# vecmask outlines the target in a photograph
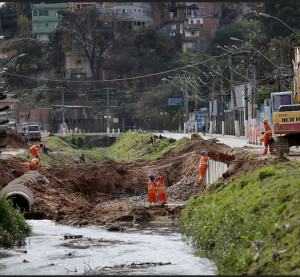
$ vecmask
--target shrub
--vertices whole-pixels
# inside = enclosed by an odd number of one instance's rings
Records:
[[[262,180],[268,177],[274,176],[275,174],[275,172],[273,168],[269,167],[267,168],[265,168],[259,171],[258,178],[260,180]]]
[[[8,247],[23,242],[26,236],[29,235],[31,230],[29,225],[26,223],[25,219],[20,211],[13,208],[10,202],[4,198],[0,196],[0,245]]]

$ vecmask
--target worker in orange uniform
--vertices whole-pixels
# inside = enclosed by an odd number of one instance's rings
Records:
[[[209,159],[208,154],[204,151],[201,152],[200,163],[198,168],[199,172],[199,176],[200,175],[197,181],[197,184],[200,185],[205,185],[205,180],[206,172],[208,167]]]
[[[36,158],[37,157],[39,152],[43,147],[45,145],[41,144],[35,144],[37,145],[32,145],[29,149],[30,154],[34,157],[32,158]]]
[[[37,170],[40,166],[40,160],[38,156],[37,157],[32,159],[31,161],[26,164],[27,168],[30,170]]]
[[[153,174],[149,174],[148,177],[149,178],[148,185],[148,198],[149,206],[154,205],[157,203],[156,190],[155,175]]]
[[[264,137],[260,139],[260,142],[264,142],[264,150],[263,155],[267,155],[268,151],[268,147],[271,153],[270,144],[270,143],[272,139],[272,130],[269,124],[267,119],[264,119],[263,124],[264,122],[264,132],[262,132],[263,136]]]
[[[156,181],[157,197],[158,202],[163,206],[167,201],[167,195],[165,189],[165,181],[163,177],[161,176],[157,176]]]

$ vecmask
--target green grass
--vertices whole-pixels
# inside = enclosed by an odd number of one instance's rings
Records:
[[[93,147],[94,145],[101,144],[106,144],[105,137],[96,136],[92,137],[83,135],[75,135],[62,138],[53,136],[47,138],[43,140],[46,146],[56,153],[49,152],[50,156],[43,153],[40,154],[43,164],[68,163],[78,161],[80,156],[84,153],[87,164],[95,162],[100,162],[108,159],[117,160],[130,161],[138,159],[151,160],[157,159],[170,152],[175,152],[181,150],[187,142],[187,139],[182,139],[177,141],[166,139],[156,139],[153,146],[151,142],[151,134],[147,133],[127,132],[128,133],[121,134],[111,146],[107,147]],[[25,156],[26,160],[30,160],[31,157],[28,152]]]
[[[2,197],[0,197],[0,246],[9,247],[23,242],[26,236],[30,234],[31,230],[29,225],[26,222],[22,214],[17,210],[12,207],[9,201]]]
[[[195,196],[189,200],[181,216],[181,224],[183,232],[188,236],[192,237],[201,248],[204,254],[210,257],[216,262],[220,274],[300,274],[300,163],[292,162],[284,162],[273,166],[267,166],[229,183],[223,190],[206,194],[202,196]],[[256,261],[253,260],[256,250],[251,241],[261,240],[265,243],[260,256]]]
[[[128,132],[119,136],[116,142],[110,147],[106,149],[107,156],[113,159],[118,160],[133,160],[138,159],[153,160],[159,158],[167,153],[171,151],[179,151],[186,143],[188,139],[183,139],[176,141],[165,139],[156,138],[152,146],[151,139],[151,134],[147,133]]]

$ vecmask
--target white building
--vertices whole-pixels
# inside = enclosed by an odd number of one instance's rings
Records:
[[[150,3],[142,2],[120,2],[115,4],[113,8],[115,13],[118,18],[122,18],[123,17],[125,19],[130,20],[133,29],[136,29],[140,27],[145,27],[153,25],[154,19],[153,21],[152,7]]]

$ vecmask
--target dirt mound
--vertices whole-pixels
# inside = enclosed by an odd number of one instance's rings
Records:
[[[57,164],[50,166],[43,165],[39,172],[46,177],[49,182],[42,184],[38,182],[33,182],[28,185],[35,195],[35,201],[32,218],[46,218],[69,224],[102,224],[114,222],[126,222],[131,223],[148,221],[158,216],[166,216],[172,218],[178,216],[180,210],[173,210],[169,208],[163,208],[147,209],[140,203],[128,199],[136,195],[144,196],[147,191],[147,174],[151,172],[164,176],[166,180],[167,191],[171,200],[186,200],[193,195],[200,193],[200,189],[196,182],[200,151],[206,150],[210,157],[215,160],[230,164],[234,161],[241,160],[240,168],[241,172],[252,170],[251,166],[257,166],[261,163],[248,158],[242,151],[234,153],[231,148],[214,140],[204,140],[197,138],[188,142],[180,151],[168,153],[156,161],[145,161],[139,160],[132,162],[118,162],[109,160],[98,164],[87,165],[65,164]],[[23,174],[26,168],[16,159],[1,160],[0,169],[0,189],[9,182]]]
[[[6,147],[11,149],[15,149],[26,148],[27,146],[26,138],[22,135],[20,134],[16,134],[11,132],[7,132],[7,136],[5,140]]]

